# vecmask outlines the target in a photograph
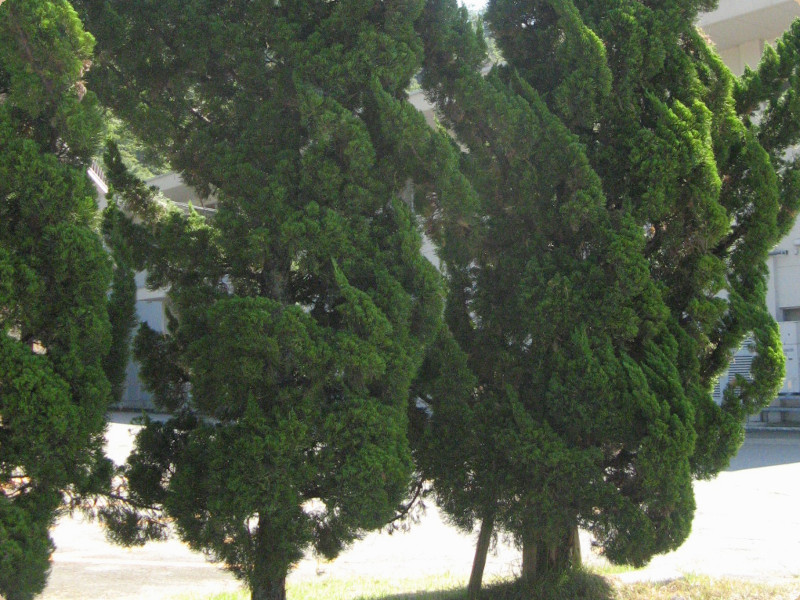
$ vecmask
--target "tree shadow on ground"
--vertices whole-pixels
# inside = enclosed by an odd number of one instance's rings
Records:
[[[358,597],[356,600],[466,600],[466,589],[457,589],[455,590],[425,591],[410,592],[388,595],[367,595]]]
[[[732,458],[727,470],[732,472],[771,466],[794,464],[800,463],[800,435],[800,430],[791,432],[783,431],[748,431],[743,445],[736,456]]]
[[[481,600],[616,600],[616,594],[612,586],[604,576],[584,571],[575,571],[555,580],[547,580],[533,586],[524,586],[519,581],[495,583],[484,587],[481,593]],[[367,595],[359,597],[358,600],[465,600],[467,596],[464,588],[450,590],[409,592],[387,595]]]

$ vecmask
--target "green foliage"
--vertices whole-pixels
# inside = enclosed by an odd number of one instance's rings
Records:
[[[80,80],[90,64],[94,40],[83,28],[70,3],[65,1],[50,1],[37,3],[8,2],[4,8],[4,34],[0,42],[0,53],[4,58],[3,74],[0,78],[3,88],[0,92],[7,94],[4,102],[29,129],[29,136],[40,144],[41,148],[57,153],[64,160],[86,159],[98,145],[101,116],[95,95],[87,90]]]
[[[765,307],[766,254],[792,223],[798,202],[795,165],[784,158],[795,131],[777,124],[791,115],[797,30],[793,29],[757,72],[736,80],[692,26],[696,15],[712,3],[683,0],[656,4],[619,0],[612,3],[570,0],[490,1],[484,19],[506,62],[482,77],[483,35],[471,27],[466,12],[450,0],[429,1],[418,27],[426,46],[422,84],[463,149],[461,168],[480,199],[436,223],[448,235],[468,230],[458,253],[442,252],[450,285],[447,319],[453,338],[434,346],[416,387],[430,406],[431,418],[417,417],[417,456],[424,475],[433,479],[438,500],[454,522],[470,530],[476,520],[492,520],[524,546],[523,576],[536,579],[569,567],[569,531],[577,525],[590,529],[608,558],[641,566],[655,554],[676,548],[689,535],[694,507],[692,478],[712,476],[724,467],[743,439],[743,419],[773,399],[784,374],[778,329]],[[756,357],[752,383],[742,378],[729,388],[721,407],[713,402],[710,392],[734,351],[751,334]],[[755,110],[767,101],[766,120],[755,123]]]
[[[760,145],[767,153],[777,173],[781,195],[781,203],[777,219],[781,235],[788,233],[800,208],[800,194],[798,190],[798,171],[794,160],[783,150],[796,144],[800,139],[800,101],[797,96],[800,91],[800,22],[796,22],[773,46],[766,47],[761,62],[756,70],[746,69],[744,75],[733,83],[736,115],[745,123]]]
[[[110,202],[104,214],[103,232],[115,264],[111,286],[111,292],[108,303],[108,310],[111,327],[111,344],[110,349],[103,362],[104,371],[110,383],[113,402],[118,403],[122,400],[127,367],[130,357],[132,331],[136,323],[136,285],[132,266],[133,258],[123,239],[124,218],[115,204]]]
[[[140,221],[123,225],[135,266],[147,268],[149,286],[169,288],[167,333],[141,328],[133,347],[157,406],[175,415],[168,423],[147,425],[126,468],[130,504],[111,508],[106,515],[118,539],[135,544],[164,532],[150,520],[152,508],[173,519],[180,537],[222,561],[248,584],[255,598],[282,596],[286,572],[308,546],[329,557],[367,530],[386,524],[407,491],[412,464],[406,429],[410,386],[442,322],[441,277],[421,254],[417,221],[401,195],[413,178],[425,200],[436,192],[471,199],[448,139],[428,128],[422,116],[403,100],[410,80],[420,67],[422,44],[413,26],[424,4],[419,0],[276,3],[161,2],[132,5],[76,1],[98,39],[100,63],[92,72],[92,87],[136,135],[159,152],[202,194],[215,193],[219,209],[209,219],[168,209],[126,170],[121,152],[112,144],[105,157],[115,200]],[[459,249],[459,235],[448,235],[450,249]],[[135,41],[149,39],[145,52]]]
[[[114,141],[125,164],[132,176],[142,180],[148,180],[171,171],[163,157],[154,152],[152,148],[146,145],[128,130],[124,123],[110,112],[106,111],[105,115],[103,137],[104,139]],[[102,156],[97,154],[96,159],[102,162]]]
[[[22,502],[13,502],[4,496],[0,496],[0,579],[4,592],[4,599],[13,600],[30,598],[44,587],[50,566],[49,559],[54,548],[48,534],[48,519],[36,513],[41,510],[41,502],[37,502],[36,510],[32,510]]]
[[[95,143],[99,116],[95,98],[77,81],[88,65],[93,42],[67,1],[31,2],[7,0],[0,8],[0,451],[0,595],[12,600],[30,598],[44,588],[52,549],[49,530],[67,494],[74,502],[80,495],[98,491],[109,474],[109,465],[102,453],[104,417],[111,390],[101,367],[111,339],[105,298],[112,272],[98,233],[94,192],[81,165]]]

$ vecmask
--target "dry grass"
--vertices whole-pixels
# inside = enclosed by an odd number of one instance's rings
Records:
[[[395,579],[355,578],[342,579],[328,578],[295,582],[290,582],[287,588],[287,600],[461,600],[464,596],[465,582],[459,578],[446,575],[411,579],[399,577]],[[173,600],[249,600],[250,594],[243,591],[236,593],[228,593],[212,596],[179,596]]]
[[[666,582],[623,583],[613,576],[590,573],[580,573],[546,589],[526,590],[514,583],[502,582],[487,586],[482,595],[483,600],[800,600],[800,578],[775,584],[732,579],[716,579],[704,576],[687,576],[682,579]],[[395,579],[391,580],[358,578],[344,580],[328,579],[317,581],[307,581],[291,584],[288,589],[288,600],[464,600],[466,596],[464,582],[447,576],[419,579]],[[174,600],[249,600],[249,594],[241,592],[202,598],[182,596]]]
[[[689,576],[669,582],[625,584],[615,584],[616,600],[800,600],[800,580],[771,584],[760,582],[731,579],[716,579],[704,576]]]

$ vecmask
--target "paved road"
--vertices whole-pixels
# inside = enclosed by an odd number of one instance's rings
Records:
[[[751,434],[730,469],[711,482],[696,482],[697,511],[692,535],[679,550],[656,558],[646,569],[621,575],[622,579],[663,579],[691,572],[768,579],[800,577],[800,434]],[[49,585],[42,597],[46,600],[155,600],[172,598],[180,594],[209,594],[238,587],[235,579],[174,540],[137,549],[123,549],[108,544],[97,525],[67,518],[58,524],[52,534],[57,546]],[[474,541],[445,524],[433,507],[422,521],[408,533],[370,534],[331,564],[321,564],[312,558],[302,561],[289,579],[360,576],[391,577],[400,570],[408,576],[449,573],[466,579],[471,564]],[[133,427],[126,423],[125,415],[114,415],[108,432],[108,452],[115,461],[123,460],[130,448]],[[519,571],[519,556],[517,551],[502,542],[488,560],[487,575],[511,575]]]

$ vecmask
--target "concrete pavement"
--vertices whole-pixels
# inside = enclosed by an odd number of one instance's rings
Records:
[[[190,551],[185,545],[176,539],[149,544],[144,547],[127,549],[109,543],[98,523],[87,522],[79,515],[61,519],[51,533],[57,548],[52,558],[52,568],[47,587],[40,598],[46,600],[156,600],[184,594],[210,594],[239,589],[239,584],[225,571],[207,562],[201,554]],[[111,415],[106,438],[106,454],[118,464],[122,463],[130,452],[137,427],[129,422],[136,416],[128,413],[115,413]]]
[[[770,432],[750,432],[740,452],[732,461],[729,469],[710,481],[699,481],[694,484],[697,509],[690,537],[679,549],[671,553],[655,557],[644,570],[622,575],[622,579],[667,579],[686,573],[700,573],[709,575],[753,578],[770,580],[800,577],[800,433]]]

